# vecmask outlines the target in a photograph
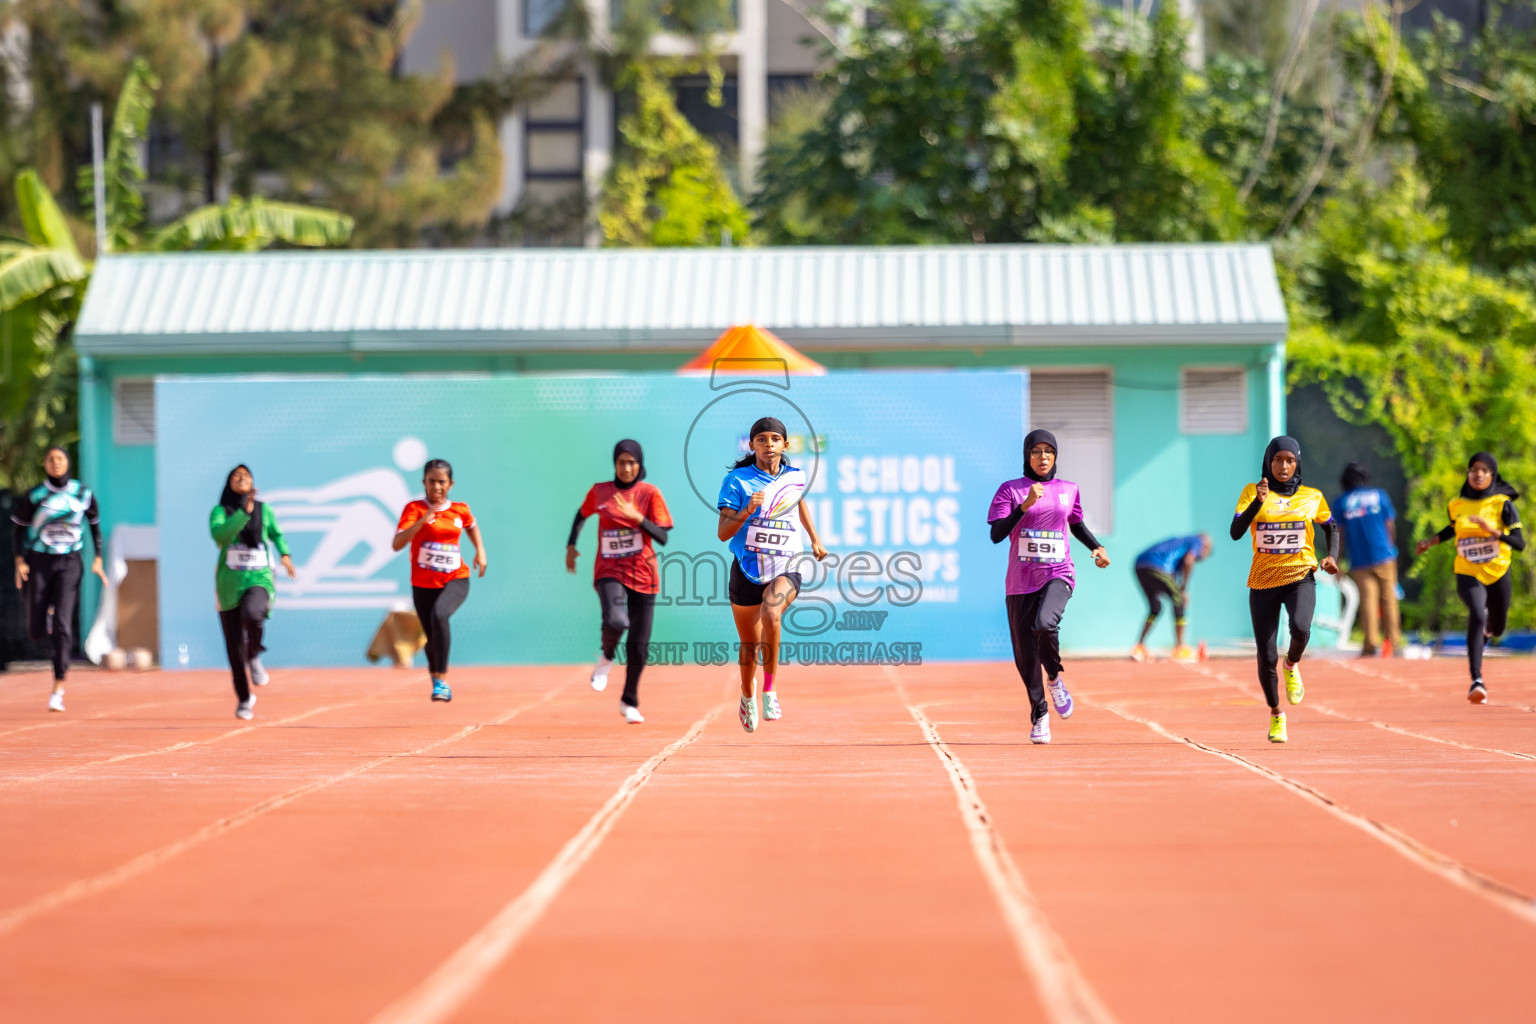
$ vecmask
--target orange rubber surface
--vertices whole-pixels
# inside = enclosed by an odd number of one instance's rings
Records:
[[[275,670],[250,723],[238,720],[222,673],[74,674],[63,715],[47,713],[45,675],[0,675],[0,1022],[427,1022],[1531,1021],[1536,990],[1536,662],[1489,661],[1490,705],[1466,704],[1464,663],[1439,661],[1304,662],[1307,700],[1289,711],[1290,744],[1272,746],[1251,662],[1168,663],[1068,662],[1077,708],[1046,747],[1031,745],[1025,695],[1010,664],[785,669],[778,684],[786,717],[748,736],[737,723],[734,670],[652,667],[642,687],[643,725],[623,724],[615,684],[593,694],[582,667],[455,670],[453,703],[431,704],[423,676],[382,670]]]

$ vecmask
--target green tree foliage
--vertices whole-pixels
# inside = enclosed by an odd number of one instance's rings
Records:
[[[670,77],[686,70],[670,61],[643,60],[631,65],[631,73],[620,83],[634,90],[636,109],[619,120],[622,148],[602,191],[598,220],[606,244],[633,246],[717,246],[727,231],[734,240],[745,241],[750,226],[745,212],[720,166],[719,153],[678,111],[671,92]]]
[[[1470,453],[1485,449],[1499,454],[1502,474],[1522,487],[1536,475],[1536,317],[1536,302],[1528,287],[1470,265],[1458,255],[1445,211],[1433,202],[1432,190],[1414,170],[1404,167],[1386,189],[1360,178],[1323,204],[1311,231],[1294,236],[1281,250],[1284,284],[1292,319],[1290,354],[1293,382],[1321,382],[1337,412],[1352,422],[1381,424],[1393,437],[1411,487],[1406,518],[1419,538],[1430,535],[1447,522],[1445,502],[1459,490]],[[1450,548],[1433,549],[1414,568],[1426,585],[1411,614],[1418,624],[1438,629],[1460,614],[1450,574]],[[1536,565],[1529,558],[1515,561],[1522,625],[1536,625],[1536,608],[1531,601]]]
[[[826,81],[832,92],[824,120],[795,137],[770,142],[754,204],[760,225],[771,242],[908,243],[974,241],[1193,240],[1238,237],[1249,229],[1232,170],[1203,148],[1207,132],[1240,130],[1198,112],[1212,86],[1187,68],[1183,55],[1185,34],[1171,3],[1150,18],[1128,17],[1083,0],[1023,0],[1001,7],[972,8],[929,0],[891,0],[874,28],[855,32]]]

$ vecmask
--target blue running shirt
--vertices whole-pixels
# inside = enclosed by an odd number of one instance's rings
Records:
[[[729,548],[750,581],[763,584],[790,570],[791,562],[804,551],[799,519],[799,503],[805,490],[805,476],[802,470],[783,464],[777,477],[771,476],[753,464],[730,471],[724,479],[717,504],[719,508],[737,510],[745,508],[756,491],[765,491],[765,501],[758,511],[729,541]]]

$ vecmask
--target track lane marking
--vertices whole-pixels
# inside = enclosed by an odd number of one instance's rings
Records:
[[[376,757],[360,765],[268,798],[209,824],[188,835],[142,854],[108,871],[69,884],[0,914],[0,935],[6,934],[44,913],[74,903],[142,875],[187,851],[281,807],[396,760],[421,755],[468,737],[486,727],[504,724],[526,711],[546,703],[571,682],[567,680],[558,684],[536,700],[513,709],[487,722],[466,726],[448,736],[414,749]]]
[[[886,665],[885,673],[895,684],[898,697],[909,712],[948,775],[977,862],[995,897],[1026,973],[1030,975],[1047,1018],[1055,1024],[1112,1024],[1116,1020],[1084,977],[1029,888],[981,798],[974,777],[944,741],[924,709],[930,705],[914,705],[894,670]]]
[[[672,742],[634,771],[543,869],[536,878],[422,982],[373,1018],[372,1024],[432,1024],[446,1019],[460,1008],[516,948],[574,876],[593,855],[635,797],[666,760],[696,741],[726,707],[721,703],[697,720],[683,736]]]
[[[1086,704],[1102,706],[1120,717],[1143,725],[1162,737],[1230,762],[1286,788],[1309,802],[1382,843],[1412,863],[1510,912],[1529,924],[1536,924],[1536,899],[1498,880],[1469,868],[1460,862],[1431,848],[1392,826],[1351,809],[1316,789],[1242,756],[1175,733],[1153,720],[1140,717],[1116,704],[1080,697]]]

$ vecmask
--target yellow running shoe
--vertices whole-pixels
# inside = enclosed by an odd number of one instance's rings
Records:
[[[1287,700],[1292,705],[1297,705],[1301,703],[1305,692],[1298,665],[1291,663],[1286,659],[1282,657],[1280,667],[1285,684]]]
[[[1177,662],[1186,664],[1198,661],[1198,657],[1196,651],[1187,645],[1183,645],[1176,648],[1173,655],[1173,660]]]
[[[1271,743],[1287,743],[1286,717],[1284,713],[1279,713],[1272,715],[1268,738]]]

